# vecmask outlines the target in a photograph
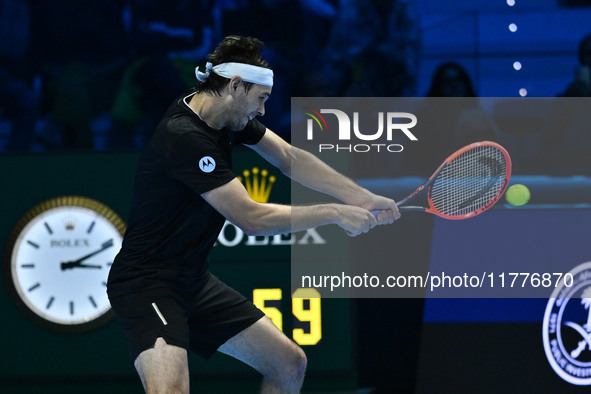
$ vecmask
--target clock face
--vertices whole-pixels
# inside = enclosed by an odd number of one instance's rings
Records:
[[[12,233],[14,240],[10,252],[10,281],[18,300],[34,319],[54,328],[63,328],[73,331],[88,329],[107,321],[112,317],[106,291],[107,276],[112,263],[121,246],[125,224],[112,210],[97,201],[82,197],[68,196],[47,201],[34,208],[23,217]]]

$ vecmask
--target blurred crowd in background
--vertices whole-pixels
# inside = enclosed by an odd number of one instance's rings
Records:
[[[276,79],[272,98],[268,103],[264,123],[289,141],[290,137],[290,97],[327,97],[338,96],[361,97],[478,97],[469,74],[456,62],[444,62],[434,71],[429,92],[416,92],[416,71],[420,63],[421,43],[417,17],[409,0],[27,0],[0,0],[0,151],[9,153],[75,150],[136,150],[142,148],[157,122],[174,98],[195,84],[194,67],[205,63],[205,58],[227,34],[253,35],[266,43],[264,55],[275,71]],[[584,163],[575,161],[569,168],[563,158],[588,157],[580,153],[591,148],[591,130],[574,130],[568,146],[560,146],[564,133],[538,132],[534,153],[520,163],[522,172],[536,172],[540,162],[560,164],[559,168],[580,173]],[[590,97],[591,35],[582,39],[579,49],[580,72],[557,96]],[[445,135],[431,140],[434,149],[440,148]],[[586,115],[587,109],[568,109]],[[485,136],[502,140],[502,135],[493,134]]]

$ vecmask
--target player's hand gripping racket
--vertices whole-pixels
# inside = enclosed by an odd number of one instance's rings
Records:
[[[470,218],[484,212],[490,208],[501,198],[509,183],[511,172],[511,161],[508,153],[502,146],[493,142],[485,141],[471,144],[460,149],[448,157],[426,182],[407,197],[397,203],[400,212],[409,211],[421,211],[431,213],[444,218],[457,220]],[[412,206],[407,203],[423,199],[422,205]],[[382,211],[371,211],[376,216]]]

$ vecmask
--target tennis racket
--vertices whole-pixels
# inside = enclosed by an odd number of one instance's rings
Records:
[[[427,181],[404,199],[397,203],[400,212],[409,211],[419,211],[431,213],[446,219],[458,220],[471,218],[488,210],[501,198],[509,183],[511,172],[511,162],[509,153],[497,143],[486,141],[471,144],[458,150],[447,158]],[[411,206],[407,203],[423,199],[422,205]],[[371,211],[376,217],[381,211]]]

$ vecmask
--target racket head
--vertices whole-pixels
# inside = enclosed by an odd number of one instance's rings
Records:
[[[426,211],[447,219],[456,220],[467,219],[483,213],[490,208],[501,198],[509,183],[511,174],[511,160],[507,151],[499,144],[489,141],[481,141],[465,146],[449,156],[435,172],[430,179],[428,190],[428,202],[429,206]]]

